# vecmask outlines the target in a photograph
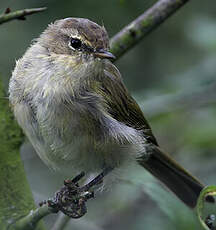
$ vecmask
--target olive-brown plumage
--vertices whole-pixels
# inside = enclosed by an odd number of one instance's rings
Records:
[[[17,63],[10,81],[9,91],[11,104],[18,122],[26,134],[42,160],[50,167],[71,176],[75,172],[83,171],[90,172],[98,172],[107,167],[117,169],[136,161],[169,187],[178,197],[190,207],[194,207],[198,196],[203,186],[193,177],[161,150],[139,106],[131,96],[122,81],[119,71],[110,61],[115,56],[109,52],[109,41],[106,29],[89,20],[80,18],[66,18],[51,24],[31,46]]]

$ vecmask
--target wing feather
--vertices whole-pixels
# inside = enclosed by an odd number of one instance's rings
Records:
[[[141,130],[146,139],[153,144],[158,145],[156,140],[147,121],[144,116],[139,106],[136,102],[132,97],[126,88],[122,80],[121,75],[117,68],[108,60],[105,65],[104,74],[102,78],[98,80],[97,84],[97,91],[102,97],[104,101],[106,108],[107,112],[115,119],[120,122],[126,124],[127,126],[135,128],[137,130]]]

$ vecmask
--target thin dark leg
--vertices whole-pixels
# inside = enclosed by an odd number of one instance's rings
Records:
[[[101,173],[92,180],[87,184],[80,188],[80,192],[88,191],[89,189],[95,185],[100,183],[107,174],[113,170],[113,168],[109,167],[105,168],[102,172],[103,173]]]

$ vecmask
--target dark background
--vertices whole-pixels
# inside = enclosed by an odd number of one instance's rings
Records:
[[[116,64],[122,74],[125,83],[139,103],[151,125],[160,145],[188,170],[198,177],[206,184],[214,184],[216,173],[216,157],[215,153],[216,145],[216,76],[216,2],[208,0],[191,1],[135,47],[124,55]],[[124,175],[124,181],[110,191],[98,195],[96,199],[89,202],[88,207],[89,212],[85,217],[79,220],[71,220],[66,229],[123,230],[160,229],[201,229],[195,214],[179,202],[171,193],[166,190],[141,168],[136,167]],[[1,0],[0,5],[1,13],[9,6],[12,10],[28,8],[47,6],[48,10],[39,14],[28,16],[26,21],[11,21],[0,26],[0,75],[3,76],[6,89],[16,60],[21,57],[31,42],[35,38],[54,20],[71,16],[88,18],[100,24],[104,24],[111,37],[126,25],[142,13],[146,9],[157,1],[137,0],[132,1],[126,0],[81,0],[77,1],[71,0],[6,0]],[[22,149],[22,155],[30,184],[37,202],[48,198],[58,189],[62,182],[62,177],[48,170],[33,151],[27,140]],[[56,215],[46,218],[47,224],[51,227]]]

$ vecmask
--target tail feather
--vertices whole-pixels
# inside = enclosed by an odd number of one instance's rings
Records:
[[[148,159],[143,160],[142,158],[138,158],[138,162],[151,173],[162,182],[181,200],[187,205],[192,208],[195,207],[200,193],[204,186],[194,177],[191,175],[184,169],[173,160],[166,154],[161,151],[157,146],[155,146],[150,150],[151,154]]]

